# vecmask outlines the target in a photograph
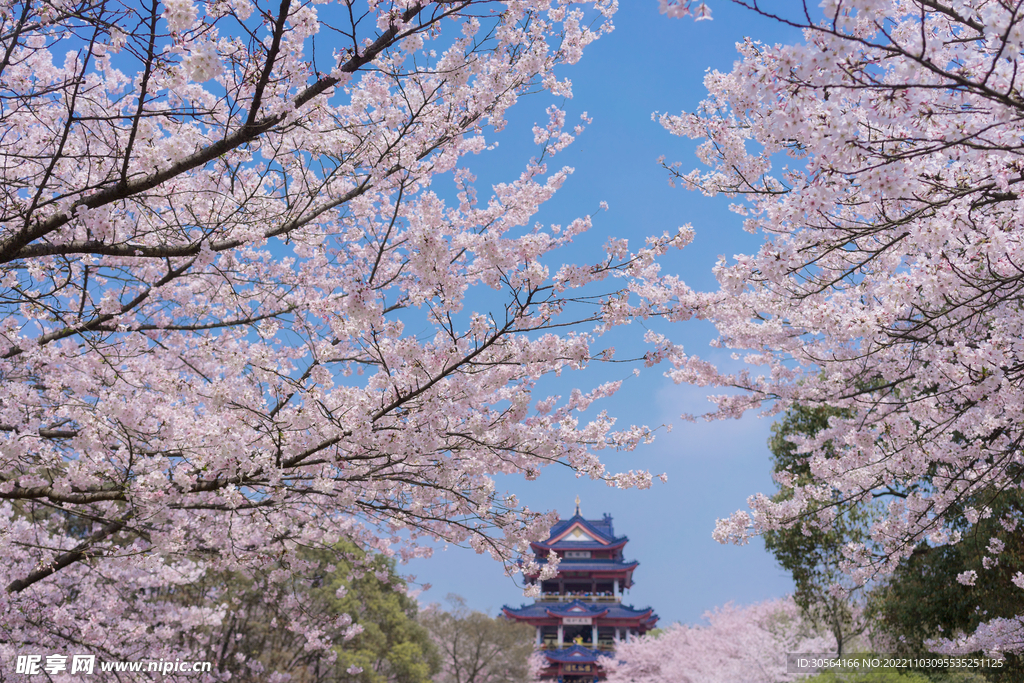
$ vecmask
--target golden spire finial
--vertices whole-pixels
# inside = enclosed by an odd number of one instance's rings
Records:
[[[580,499],[579,495],[577,495],[575,501],[575,515],[578,516],[580,515]]]

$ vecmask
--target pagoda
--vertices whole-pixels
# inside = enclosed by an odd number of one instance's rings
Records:
[[[560,683],[591,683],[604,677],[597,660],[601,656],[610,656],[619,642],[627,642],[653,629],[658,617],[651,608],[640,609],[622,604],[622,593],[633,585],[633,573],[639,562],[624,560],[623,550],[629,538],[615,536],[611,516],[606,513],[601,520],[587,520],[582,517],[577,496],[575,513],[570,519],[557,521],[545,542],[531,544],[539,564],[546,564],[550,552],[560,557],[557,576],[541,581],[539,598],[534,603],[517,608],[503,607],[503,614],[510,620],[531,624],[536,630],[536,645],[546,659],[547,665],[541,676],[543,680],[556,680]],[[537,582],[538,576],[527,577],[528,582]]]

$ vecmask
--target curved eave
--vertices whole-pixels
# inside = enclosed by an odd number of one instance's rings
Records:
[[[554,663],[595,663],[602,653],[577,645],[559,650],[544,651],[545,658]]]
[[[547,553],[553,550],[557,551],[574,550],[591,550],[604,551],[620,549],[625,546],[628,541],[628,537],[621,537],[606,544],[575,541],[557,541],[553,543],[541,542],[531,542],[531,548],[538,553]]]
[[[580,528],[599,543],[603,545],[619,540],[612,535],[611,528],[599,520],[588,520],[579,515],[575,515],[567,520],[560,520],[553,526],[546,542],[557,542],[570,533],[575,528]]]
[[[505,617],[517,621],[532,619],[537,619],[536,615],[519,614],[521,611],[529,608],[521,608],[518,610],[506,606],[502,606],[502,612]]]
[[[635,626],[646,626],[649,630],[659,620],[652,607],[637,609],[627,605],[590,604],[582,601],[565,605],[554,605],[537,602],[517,608],[503,606],[502,611],[505,617],[515,621],[524,621],[534,624],[556,624],[566,617],[588,617],[599,621],[604,625]],[[577,609],[571,609],[575,603]]]
[[[608,614],[609,610],[605,609],[599,612],[595,612],[565,611],[560,612],[549,609],[545,611],[548,616],[559,619],[575,617],[585,617],[594,619],[598,619],[604,617]]]
[[[651,607],[637,617],[638,626],[643,626],[647,630],[651,630],[655,628],[655,624],[659,621],[659,616],[655,613]]]
[[[568,655],[559,657],[553,653],[546,653],[545,656],[550,663],[557,664],[582,663],[587,663],[597,665],[598,654],[592,654],[590,659],[587,655]]]
[[[633,587],[632,574],[640,562],[634,561],[629,564],[607,569],[578,568],[567,562],[560,564],[558,572],[557,578],[569,578],[564,576],[562,572],[577,571],[588,572],[593,575],[593,578],[610,579],[620,578],[622,582],[621,588],[629,588]],[[534,580],[540,575],[537,573],[529,573],[525,575],[527,579]]]
[[[559,564],[558,573],[572,571],[581,571],[590,572],[596,574],[615,574],[632,573],[640,563],[637,561],[630,561],[595,559],[589,560],[564,560]],[[539,563],[542,567],[547,564],[545,560]]]

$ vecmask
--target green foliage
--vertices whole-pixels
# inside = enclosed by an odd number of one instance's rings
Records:
[[[979,623],[998,617],[1011,617],[1024,612],[1024,592],[1012,590],[1011,576],[1024,569],[1024,551],[1018,530],[1024,527],[1024,496],[1018,491],[977,493],[958,502],[960,542],[937,546],[922,542],[910,558],[903,560],[884,584],[872,586],[870,592],[860,596],[860,604],[842,601],[828,594],[828,586],[844,580],[839,567],[842,547],[848,543],[870,543],[869,527],[877,512],[863,505],[837,505],[836,521],[828,530],[805,524],[766,534],[766,546],[792,575],[797,588],[794,598],[809,616],[829,627],[838,641],[870,624],[874,638],[887,641],[886,650],[915,657],[928,653],[927,640],[973,631]],[[845,415],[837,409],[793,407],[774,427],[769,443],[775,472],[789,472],[798,484],[811,481],[811,457],[837,458],[836,447],[829,442],[815,454],[800,454],[789,438],[795,435],[813,436],[828,426],[828,419]],[[998,682],[1024,680],[1024,668],[1019,657],[1009,656],[1003,668],[988,671],[982,679]],[[955,683],[974,681],[972,672],[949,672],[941,679],[930,673],[931,680]],[[978,572],[975,586],[965,586],[957,581],[957,575],[970,570]],[[792,489],[782,485],[773,500],[780,501],[792,497]],[[989,510],[971,525],[966,514],[972,509]],[[998,555],[988,550],[993,538],[1005,545],[1006,550]]]
[[[340,680],[349,680],[360,683],[427,683],[439,667],[437,652],[425,628],[417,622],[417,602],[394,588],[405,585],[394,572],[394,561],[378,556],[354,581],[346,578],[350,567],[340,567],[327,577],[322,586],[311,591],[311,598],[329,606],[331,612],[351,615],[364,630],[349,642],[335,647],[338,657],[335,669]],[[352,664],[365,669],[358,676],[340,675]],[[339,587],[347,590],[341,598],[337,596]],[[387,578],[386,582],[376,578],[382,572]]]
[[[989,683],[990,679],[979,672],[967,669],[959,669],[932,674],[928,677],[932,683]]]
[[[989,679],[977,671],[961,669],[948,671],[928,672],[913,671],[898,669],[875,669],[870,671],[856,672],[824,672],[802,680],[801,683],[989,683]]]
[[[535,629],[529,625],[512,622],[502,617],[494,618],[480,612],[468,610],[463,599],[456,595],[448,595],[447,599],[451,606],[447,612],[435,604],[420,613],[420,620],[429,631],[440,652],[442,669],[434,680],[438,683],[524,683],[531,680],[528,668],[528,659],[534,648]]]
[[[794,600],[815,623],[829,630],[836,639],[839,653],[846,651],[852,638],[863,632],[868,624],[864,601],[856,596],[861,589],[848,583],[839,566],[843,559],[841,549],[847,542],[862,543],[869,541],[869,527],[875,511],[867,506],[842,504],[837,495],[836,500],[826,502],[835,506],[838,512],[832,525],[827,530],[808,523],[798,523],[790,528],[768,532],[764,536],[765,545],[782,567],[791,573],[796,587]],[[812,478],[810,462],[811,454],[797,452],[797,445],[788,439],[795,435],[813,436],[827,427],[830,417],[844,417],[844,411],[827,408],[807,408],[796,406],[788,411],[780,422],[774,424],[768,444],[773,456],[773,472],[789,474],[797,485],[809,483]],[[772,500],[778,502],[790,499],[793,494],[793,487],[782,485]],[[829,458],[837,457],[835,446],[830,442],[813,456]],[[855,596],[852,600],[834,595],[829,589],[834,585],[841,585]]]
[[[1017,490],[975,495],[964,501],[961,507],[989,508],[991,513],[969,526],[964,522],[959,526],[963,536],[958,543],[939,546],[920,544],[911,557],[902,562],[881,591],[878,614],[880,628],[895,636],[897,651],[919,653],[926,650],[925,640],[950,635],[960,631],[972,632],[979,623],[998,617],[1009,618],[1024,612],[1024,592],[1014,589],[1010,577],[1024,569],[1024,548],[1021,544],[1019,527],[1010,532],[999,520],[1020,520],[1024,513],[1024,498]],[[1003,669],[991,671],[993,680],[1024,681],[1024,667],[1020,658],[1010,655]],[[970,570],[977,572],[976,585],[968,586],[957,582],[957,575]],[[989,551],[993,538],[1005,545],[1005,551],[997,555]]]
[[[439,668],[438,653],[425,628],[417,622],[417,603],[405,594],[405,583],[395,572],[395,562],[388,558],[369,555],[351,546],[341,546],[334,550],[305,551],[289,566],[274,562],[270,572],[246,576],[239,572],[209,572],[186,593],[167,597],[196,604],[205,599],[232,606],[230,620],[219,628],[209,628],[200,637],[206,640],[196,644],[219,671],[231,671],[233,682],[264,683],[274,671],[290,674],[292,683],[428,683]],[[311,639],[328,644],[328,648],[310,647]],[[348,673],[351,667],[362,668],[360,673]],[[353,623],[363,631],[349,630]]]

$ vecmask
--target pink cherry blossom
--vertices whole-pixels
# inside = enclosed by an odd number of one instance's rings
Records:
[[[764,237],[759,251],[721,260],[715,270],[721,289],[692,297],[692,313],[717,325],[719,346],[747,353],[748,369],[728,374],[679,350],[670,351],[675,380],[730,389],[717,400],[716,417],[736,417],[754,408],[773,415],[795,404],[843,408],[845,414],[799,447],[808,454],[812,482],[795,487],[792,499],[778,504],[761,495],[751,497],[748,511],[722,519],[715,536],[738,543],[763,530],[809,522],[827,529],[840,507],[887,501],[887,513],[873,526],[871,543],[845,549],[849,573],[860,583],[889,572],[921,542],[952,542],[992,512],[977,505],[991,493],[1024,487],[1024,317],[1020,303],[1024,284],[1024,205],[1020,191],[1024,168],[1020,158],[1024,20],[1013,4],[973,0],[934,3],[917,0],[824,1],[820,23],[794,3],[793,13],[774,17],[804,29],[802,43],[786,46],[747,41],[739,45],[740,59],[729,73],[713,71],[706,76],[707,98],[692,112],[654,116],[671,134],[698,140],[697,154],[706,167],[687,172],[679,162],[662,161],[675,184],[710,195],[730,196],[746,230]],[[1019,627],[1002,623],[984,629],[984,646],[1020,650]],[[959,577],[964,584],[987,580],[986,570],[998,566],[998,543],[983,567]],[[840,446],[837,458],[817,455],[827,441]],[[757,11],[758,3],[736,2]]]
[[[121,0],[109,3],[5,4],[0,10],[0,170],[0,586],[0,657],[9,662],[22,646],[104,653],[115,658],[193,656],[232,630],[238,609],[210,587],[201,606],[173,605],[172,597],[213,571],[240,571],[295,615],[284,627],[306,636],[309,650],[330,650],[326,630],[305,614],[292,584],[311,570],[299,551],[350,545],[401,559],[426,555],[425,540],[461,544],[513,564],[554,521],[494,487],[497,473],[534,477],[553,462],[616,486],[649,486],[653,476],[643,471],[608,472],[597,454],[603,449],[629,450],[652,438],[648,426],[622,426],[590,405],[614,394],[620,385],[585,386],[562,397],[537,394],[543,377],[578,371],[613,355],[599,340],[609,328],[652,316],[685,317],[685,285],[658,274],[655,259],[686,240],[667,234],[638,245],[617,243],[596,264],[560,265],[557,250],[585,237],[590,218],[547,227],[533,218],[573,172],[553,160],[583,129],[556,106],[536,128],[537,149],[500,184],[478,187],[469,160],[492,146],[510,107],[527,94],[563,102],[572,88],[559,70],[610,30],[615,0],[392,0],[351,3],[169,0],[161,5]],[[363,627],[342,614],[335,626],[351,638]]]
[[[795,680],[806,676],[787,672],[787,653],[835,653],[835,640],[820,633],[801,617],[800,610],[790,597],[742,607],[729,604],[704,614],[707,624],[697,626],[673,624],[656,635],[648,635],[628,643],[620,643],[614,656],[602,659],[610,683],[623,683],[642,680],[649,683],[731,683],[738,680],[753,683],[771,683]]]

